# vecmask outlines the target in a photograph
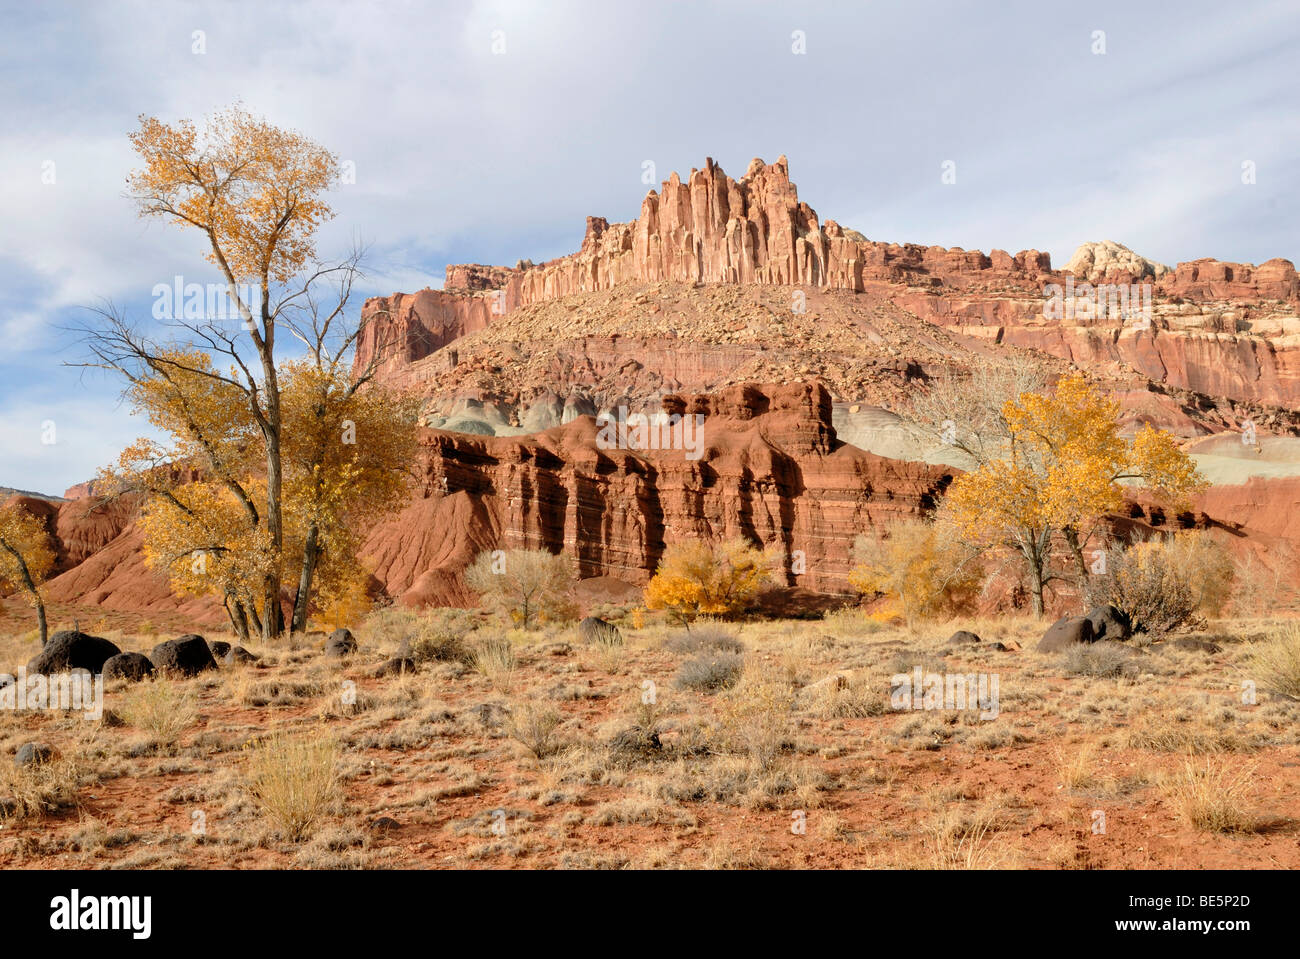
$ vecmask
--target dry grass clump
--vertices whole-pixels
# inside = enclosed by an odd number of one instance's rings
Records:
[[[745,673],[739,685],[722,696],[718,707],[720,740],[725,749],[746,754],[759,769],[768,769],[781,752],[789,746],[793,735],[793,711],[797,695],[791,684],[772,672],[761,670],[752,670]]]
[[[744,656],[730,652],[716,652],[702,654],[681,664],[674,683],[678,688],[695,690],[701,692],[713,692],[734,686],[742,674],[744,667]]]
[[[555,734],[561,722],[561,714],[548,706],[531,703],[523,703],[514,707],[506,726],[506,731],[511,738],[522,745],[539,760],[553,755],[561,749],[562,745]]]
[[[319,736],[292,738],[278,734],[247,748],[245,785],[249,795],[290,841],[297,842],[307,838],[339,799],[339,745],[333,738]]]
[[[1257,682],[1266,689],[1300,700],[1300,624],[1289,623],[1272,638],[1253,647],[1248,660],[1248,665],[1257,678]]]
[[[483,639],[474,649],[471,656],[471,662],[475,670],[484,676],[498,691],[505,692],[510,688],[517,661],[513,646],[509,639],[504,636],[494,636]]]
[[[703,655],[721,653],[739,655],[744,653],[745,647],[734,634],[720,627],[706,624],[697,626],[692,630],[684,631],[668,638],[663,645],[664,650],[672,653],[690,655]]]
[[[994,835],[1000,827],[999,818],[1000,810],[995,806],[987,805],[970,811],[955,807],[942,813],[929,824],[927,842],[932,868],[943,869],[988,869],[1006,865],[1006,859]]]
[[[1096,678],[1118,678],[1124,676],[1134,677],[1140,672],[1139,667],[1132,653],[1124,647],[1114,643],[1098,642],[1099,643],[1077,645],[1066,653],[1064,657],[1066,675]]]
[[[197,710],[192,697],[172,680],[158,678],[139,683],[129,688],[123,698],[118,714],[129,724],[147,732],[156,744],[174,746],[179,734],[194,723],[197,717]]]
[[[412,628],[413,635],[408,637],[408,647],[411,657],[417,662],[470,662],[472,654],[469,644],[469,638],[479,622],[474,614],[466,610],[456,609],[436,609],[430,611],[415,622]]]
[[[1161,786],[1183,821],[1197,830],[1212,832],[1250,832],[1257,828],[1258,823],[1255,817],[1242,808],[1242,802],[1251,790],[1255,765],[1235,767],[1228,763],[1205,758],[1203,766],[1188,758],[1181,771],[1168,778]]]
[[[19,767],[10,760],[0,761],[0,820],[36,816],[79,805],[78,791],[84,772],[72,757],[58,757],[51,761]]]

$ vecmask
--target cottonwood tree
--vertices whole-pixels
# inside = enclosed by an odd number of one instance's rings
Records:
[[[36,609],[41,643],[43,648],[48,640],[48,626],[43,584],[54,563],[54,554],[50,547],[48,531],[42,519],[21,508],[20,504],[11,502],[0,507],[0,591],[7,592],[18,590],[25,594],[30,604]]]
[[[279,128],[237,106],[212,117],[202,134],[187,120],[174,125],[144,116],[130,140],[144,164],[127,181],[141,216],[199,232],[225,285],[227,310],[163,317],[165,337],[144,332],[109,305],[85,331],[93,365],[125,377],[128,397],[169,439],[135,445],[117,467],[118,487],[148,494],[155,557],[183,588],[205,588],[221,595],[237,631],[251,630],[271,641],[285,629],[281,596],[286,575],[294,585],[291,629],[304,629],[323,555],[340,559],[352,545],[344,536],[345,523],[390,503],[401,484],[395,476],[412,449],[413,410],[369,388],[381,348],[367,368],[348,376],[351,357],[368,321],[351,319],[347,305],[360,272],[361,250],[329,265],[315,259],[315,230],[334,214],[322,195],[338,179],[338,158],[302,135]],[[297,356],[279,357],[279,333],[286,333]]]
[[[1004,454],[987,458],[974,469],[957,477],[947,492],[940,514],[940,520],[951,523],[964,542],[976,547],[1006,548],[1020,557],[1028,574],[1034,612],[1041,616],[1045,609],[1044,592],[1050,582],[1063,578],[1051,570],[1051,556],[1058,537],[1064,541],[1084,578],[1088,572],[1082,551],[1103,516],[1118,509],[1123,501],[1122,483],[1149,490],[1178,504],[1203,484],[1193,464],[1168,433],[1147,426],[1129,444],[1118,434],[1118,404],[1099,395],[1080,374],[1061,378],[1052,391],[1025,394],[1004,404],[1000,417],[1007,430]]]
[[[674,615],[689,629],[689,622],[700,615],[734,615],[747,608],[764,588],[773,582],[773,559],[742,538],[736,538],[713,545],[697,540],[676,543],[666,549],[654,575],[644,591],[647,609],[664,609]]]
[[[574,608],[571,595],[574,585],[574,575],[570,563],[565,557],[543,550],[514,549],[482,552],[464,574],[469,587],[480,594],[482,603],[508,621],[528,630],[539,619],[554,621],[573,614]]]
[[[935,523],[916,518],[892,522],[856,538],[852,551],[854,566],[848,577],[850,585],[866,596],[884,596],[910,626],[922,618],[968,612],[979,595],[983,580],[983,570],[978,558],[966,550]]]

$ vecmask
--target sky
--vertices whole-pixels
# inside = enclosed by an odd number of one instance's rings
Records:
[[[86,356],[71,329],[107,301],[147,322],[155,284],[214,280],[196,234],[138,217],[123,182],[135,165],[127,136],[142,114],[197,121],[236,101],[278,125],[298,129],[352,164],[356,178],[330,195],[336,214],[318,237],[321,256],[341,255],[357,239],[368,245],[366,295],[438,287],[447,262],[537,262],[577,250],[587,214],[633,220],[648,188],[641,178],[648,160],[660,180],[713,159],[737,177],[753,158],[786,155],[801,198],[820,213],[877,240],[1005,250],[1045,249],[1060,266],[1081,242],[1112,239],[1166,265],[1205,256],[1244,263],[1300,256],[1300,69],[1300,5],[1293,2],[1048,4],[1007,2],[706,2],[239,2],[0,2],[0,485],[57,493],[90,477],[146,428],[120,401],[121,383],[74,366]]]

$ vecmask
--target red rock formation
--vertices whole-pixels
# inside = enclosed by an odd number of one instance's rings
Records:
[[[922,515],[950,480],[950,471],[923,464],[884,459],[836,441],[829,394],[820,385],[736,387],[716,396],[671,396],[663,405],[672,414],[703,417],[699,459],[690,459],[684,449],[599,449],[597,421],[589,416],[528,437],[485,437],[426,430],[423,481],[416,500],[404,512],[376,528],[363,549],[389,593],[410,604],[464,602],[471,598],[460,577],[478,551],[496,548],[547,548],[573,557],[580,577],[612,577],[638,585],[646,583],[666,545],[689,538],[713,540],[745,536],[775,550],[789,564],[798,550],[806,573],[788,576],[789,584],[824,592],[848,592],[849,551],[855,535],[891,517]]]

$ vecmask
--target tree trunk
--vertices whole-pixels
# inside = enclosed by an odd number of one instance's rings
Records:
[[[36,595],[35,603],[37,611],[41,645],[43,649],[48,644],[48,627],[46,607],[38,591]]]
[[[290,629],[292,633],[306,632],[306,628],[315,569],[319,558],[319,528],[314,524],[309,530],[305,541],[302,566]]]

